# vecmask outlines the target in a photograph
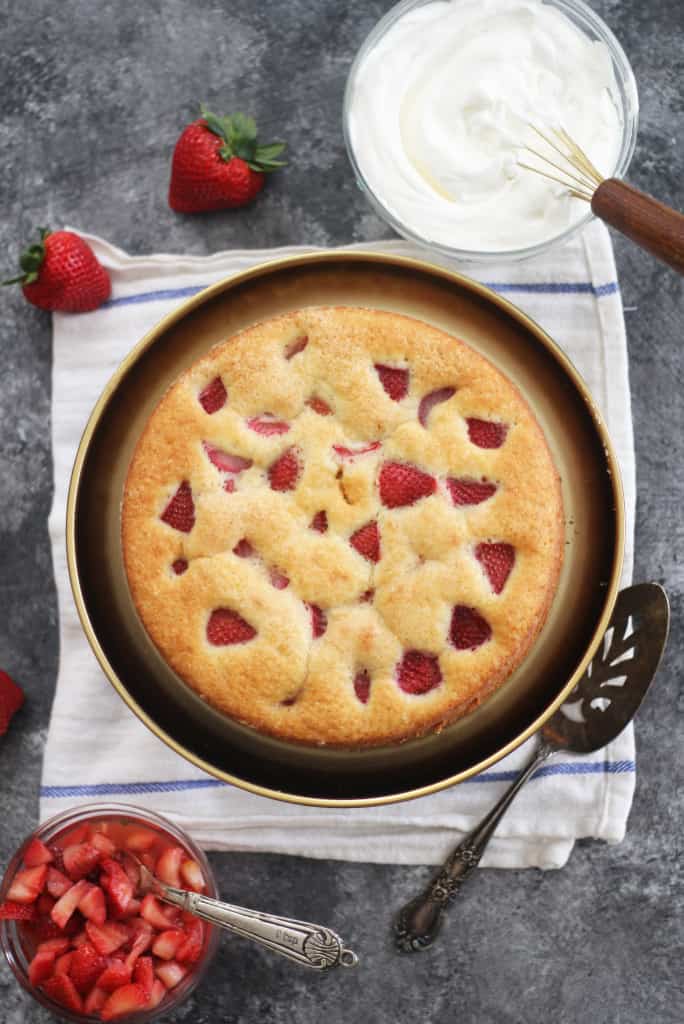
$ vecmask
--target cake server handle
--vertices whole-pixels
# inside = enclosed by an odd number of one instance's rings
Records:
[[[157,893],[161,899],[193,914],[216,926],[249,939],[299,964],[321,971],[337,967],[354,967],[358,962],[358,957],[353,951],[345,947],[339,935],[328,927],[240,907],[207,896],[166,885],[157,887]]]
[[[417,952],[431,945],[440,931],[445,912],[479,862],[499,822],[520,789],[524,784],[555,750],[543,740],[534,757],[486,816],[460,843],[452,852],[424,891],[402,908],[395,923],[395,941],[397,949],[402,952]]]

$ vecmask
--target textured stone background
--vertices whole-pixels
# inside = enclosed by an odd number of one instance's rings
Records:
[[[424,876],[423,870],[307,861],[276,856],[212,855],[212,862],[226,891],[238,892],[246,905],[275,905],[284,913],[335,923],[364,955],[364,970],[319,979],[239,941],[227,939],[201,991],[167,1020],[205,1022],[351,1021],[486,1024],[533,1023],[680,1024],[684,1016],[682,969],[684,886],[681,868],[684,704],[682,643],[684,428],[681,280],[618,238],[616,247],[629,336],[639,488],[636,578],[662,580],[672,596],[673,630],[666,662],[636,728],[640,777],[627,840],[616,848],[581,842],[562,873],[481,871],[453,915],[448,937],[433,951],[406,962],[390,951],[387,912],[411,894]],[[0,0],[0,237],[5,269],[13,269],[18,250],[37,225],[79,225],[139,254],[154,249],[208,253],[220,248],[301,243],[330,244],[388,236],[353,184],[340,131],[341,98],[351,57],[390,0],[271,0],[267,3],[166,0]],[[50,320],[8,289],[0,300],[0,662],[24,685],[30,699],[0,747],[0,864],[36,821],[40,761],[57,667],[57,615],[46,526],[52,491],[50,443]],[[194,115],[200,99],[222,111],[241,106],[252,111],[265,131],[289,140],[291,163],[250,210],[190,219],[170,214],[165,198],[171,149],[178,130]],[[681,0],[594,0],[594,5],[621,39],[639,81],[642,116],[631,180],[670,202],[684,207],[683,104],[684,6]],[[4,964],[0,968],[0,1024],[36,1024],[52,1018],[19,991]]]

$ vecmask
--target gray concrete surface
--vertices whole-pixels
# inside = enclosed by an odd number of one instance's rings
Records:
[[[684,886],[681,868],[684,695],[682,691],[684,431],[681,280],[618,238],[616,248],[628,326],[639,488],[635,578],[663,581],[673,598],[673,631],[666,662],[637,726],[639,776],[627,840],[617,848],[581,842],[562,873],[481,871],[454,914],[448,938],[431,952],[407,962],[392,953],[387,936],[388,909],[402,903],[424,875],[423,870],[228,854],[211,857],[220,880],[249,905],[276,903],[285,912],[336,923],[365,956],[364,970],[323,979],[294,969],[237,940],[226,940],[202,988],[168,1022],[327,1022],[506,1024],[552,1021],[556,1024],[679,1024],[684,1018],[682,969]],[[79,225],[139,254],[154,248],[205,254],[220,248],[301,242],[328,244],[388,236],[352,182],[340,132],[341,97],[350,59],[389,0],[273,0],[269,3],[166,0],[61,0],[1,0],[0,5],[0,262],[12,271],[21,244],[42,223]],[[21,681],[30,699],[0,746],[0,864],[36,821],[40,765],[58,659],[57,613],[46,525],[52,490],[50,442],[50,318],[26,305],[17,290],[0,298],[0,664]],[[668,201],[684,207],[683,133],[684,7],[681,0],[594,0],[594,5],[619,36],[633,64],[641,93],[641,127],[630,179]],[[249,108],[266,132],[289,140],[290,164],[252,209],[197,218],[173,216],[166,204],[169,158],[179,128],[194,115],[199,99],[222,110]],[[0,1024],[37,1024],[52,1018],[19,991],[4,963],[0,967]]]

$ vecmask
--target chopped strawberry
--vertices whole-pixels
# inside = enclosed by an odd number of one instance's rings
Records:
[[[90,838],[90,842],[92,846],[99,850],[100,854],[105,857],[110,857],[114,855],[117,848],[115,843],[106,835],[102,832],[94,832]]]
[[[140,853],[148,850],[154,845],[159,835],[153,831],[148,829],[141,828],[133,830],[126,835],[125,840],[125,846],[132,851]]]
[[[7,900],[0,905],[0,920],[19,920],[30,921],[36,918],[36,906],[23,902],[16,902],[12,900]]]
[[[59,870],[50,866],[47,873],[46,888],[48,893],[55,899],[59,899],[73,884],[69,878]]]
[[[83,1004],[81,998],[70,977],[64,973],[59,973],[48,979],[42,983],[42,991],[50,998],[60,1005],[69,1010],[79,1013],[83,1012]]]
[[[309,528],[319,533],[323,533],[327,532],[328,526],[327,514],[325,510],[321,510],[314,515]]]
[[[375,369],[378,374],[382,386],[389,397],[393,400],[399,402],[407,395],[409,384],[409,371],[405,368],[392,367],[382,364],[375,364]]]
[[[93,987],[85,999],[84,1010],[85,1014],[97,1015],[100,1011],[109,997],[109,993],[97,987]]]
[[[67,846],[63,851],[64,865],[66,872],[73,881],[78,881],[90,873],[100,860],[100,851],[89,842]]]
[[[186,938],[185,932],[179,929],[170,929],[159,934],[154,942],[152,946],[152,953],[159,958],[166,960],[171,960],[175,957],[178,947],[185,942]]]
[[[206,633],[208,641],[215,646],[223,646],[247,642],[251,640],[257,635],[257,631],[235,611],[225,608],[217,608],[212,611],[207,626]]]
[[[437,487],[435,477],[410,464],[395,462],[385,462],[382,467],[379,476],[379,490],[382,503],[389,508],[393,508],[412,505],[417,501],[434,493]]]
[[[290,424],[284,421],[278,419],[269,413],[265,413],[260,416],[251,418],[247,422],[247,426],[255,432],[263,436],[281,435],[290,431]]]
[[[127,984],[131,981],[132,969],[126,962],[112,958],[107,966],[97,979],[97,987],[105,990],[111,992],[122,986]]]
[[[64,874],[64,866],[63,862],[62,849],[54,844],[51,844],[49,848],[53,856],[53,860],[52,867]]]
[[[271,488],[276,491],[283,492],[293,490],[296,486],[302,471],[301,453],[297,447],[290,447],[271,465],[268,471],[268,477]]]
[[[491,626],[476,609],[462,605],[458,605],[453,608],[449,636],[450,641],[458,650],[474,650],[490,639],[492,633]]]
[[[325,632],[327,628],[327,615],[320,607],[314,604],[307,604],[310,612],[312,628],[312,632],[314,639],[321,637]]]
[[[111,858],[106,858],[101,861],[102,873],[100,877],[100,883],[107,896],[107,901],[112,913],[116,916],[122,915],[125,911],[128,904],[133,896],[134,886],[126,872],[117,861]]]
[[[183,966],[175,961],[171,960],[157,965],[155,969],[156,974],[162,981],[168,990],[174,987],[187,975],[187,969]]]
[[[0,736],[6,733],[13,715],[19,710],[25,701],[25,697],[23,691],[5,671],[0,670]]]
[[[100,887],[96,885],[91,885],[79,902],[78,908],[85,918],[92,921],[97,925],[102,925],[106,919],[107,913],[104,893]]]
[[[160,856],[156,865],[155,874],[160,880],[168,885],[174,886],[178,888],[181,886],[180,869],[181,862],[185,859],[185,852],[179,845],[166,848]]]
[[[181,878],[186,887],[193,891],[201,893],[205,888],[205,882],[200,867],[197,862],[191,859],[184,859],[181,864]]]
[[[381,441],[373,441],[355,448],[351,448],[347,446],[337,445],[333,445],[334,452],[342,459],[352,459],[356,457],[374,452],[381,448]]]
[[[371,562],[376,563],[380,560],[380,534],[378,525],[376,521],[372,521],[359,528],[350,538],[350,545],[366,559]]]
[[[143,899],[141,907],[141,917],[155,928],[163,931],[172,927],[178,915],[176,909],[170,906],[163,906],[156,896],[149,893]]]
[[[211,381],[205,387],[198,395],[198,400],[204,410],[207,414],[211,415],[220,410],[224,405],[227,399],[227,391],[220,377],[218,376]]]
[[[148,999],[147,1007],[152,1008],[157,1007],[166,994],[166,987],[160,978],[155,978],[152,987],[150,995]]]
[[[141,905],[141,901],[133,897],[129,902],[123,915],[124,918],[137,917],[140,913]]]
[[[90,943],[86,942],[78,947],[73,953],[69,974],[77,990],[81,995],[85,995],[93,987],[100,976],[107,967],[107,959],[95,949]]]
[[[25,867],[30,868],[53,862],[53,855],[44,843],[35,836],[30,841],[23,855],[23,859]]]
[[[155,981],[152,957],[148,956],[143,956],[138,959],[133,970],[133,982],[140,984],[145,991],[149,1001]]]
[[[420,402],[418,412],[418,419],[423,427],[427,427],[427,420],[431,411],[436,405],[444,402],[451,398],[455,393],[454,387],[445,387],[433,391],[424,396]]]
[[[147,1004],[147,997],[144,989],[138,984],[133,983],[124,985],[113,992],[106,1001],[100,1011],[101,1020],[107,1021],[116,1017],[133,1013]]]
[[[53,908],[51,914],[51,918],[60,928],[64,929],[69,919],[77,908],[80,901],[83,897],[89,891],[90,883],[84,879],[82,879],[70,887],[57,902]]]
[[[308,335],[301,335],[296,338],[286,346],[285,353],[285,357],[288,361],[305,349],[308,343]]]
[[[129,933],[127,928],[116,922],[106,921],[103,925],[99,926],[90,921],[86,921],[86,930],[90,941],[97,951],[104,956],[109,955],[126,943],[129,938]]]
[[[437,655],[416,651],[407,651],[397,666],[397,683],[404,692],[412,694],[424,694],[438,686],[442,680],[442,676]]]
[[[121,864],[135,892],[140,885],[140,867],[135,858],[130,855],[124,855],[121,860]]]
[[[204,927],[202,921],[194,918],[186,924],[184,941],[178,947],[176,954],[176,960],[182,963],[193,963],[199,960],[202,952],[204,939]]]
[[[53,974],[56,955],[54,952],[41,950],[39,949],[31,961],[28,972],[29,980],[34,987],[39,985]]]
[[[57,956],[66,952],[70,947],[71,943],[69,937],[57,937],[40,942],[37,947],[37,952],[50,952]]]
[[[191,488],[188,481],[183,481],[160,516],[161,520],[171,527],[181,532],[188,533],[193,529],[195,521],[195,507]]]
[[[130,951],[126,957],[126,963],[132,970],[139,956],[147,950],[153,941],[153,930],[150,924],[146,921],[142,919],[136,919],[132,924],[132,933],[133,939]],[[168,921],[164,927],[169,928]]]
[[[487,449],[493,449],[501,447],[505,441],[508,430],[508,425],[499,422],[484,420],[476,418],[467,418],[468,435],[471,442],[476,446]]]
[[[72,960],[74,955],[74,951],[69,951],[59,956],[58,956],[55,962],[54,973],[57,974],[69,974]]]
[[[20,903],[32,903],[38,898],[45,884],[49,867],[45,864],[19,871],[14,878],[7,893],[8,901]]]
[[[312,396],[306,403],[313,411],[322,416],[327,416],[331,414],[332,410],[328,403],[318,396]]]
[[[475,556],[480,563],[491,585],[493,591],[497,594],[501,593],[506,583],[515,562],[515,550],[513,546],[504,542],[490,543],[481,542],[475,547]]]
[[[251,467],[253,461],[235,454],[227,452],[205,441],[203,441],[203,448],[210,462],[220,471],[233,474],[237,474]]]
[[[357,697],[361,703],[366,704],[369,700],[371,680],[367,669],[358,671],[354,679],[354,690]]]
[[[458,506],[477,505],[489,499],[498,490],[497,485],[483,479],[479,481],[468,478],[447,478],[446,483],[450,495],[454,505]]]
[[[75,826],[68,831],[67,835],[60,840],[63,845],[75,845],[87,841],[91,833],[91,826],[86,820],[80,824]],[[58,864],[58,857],[56,852],[57,848],[53,845],[51,848],[55,854],[55,864],[60,870],[64,869]]]

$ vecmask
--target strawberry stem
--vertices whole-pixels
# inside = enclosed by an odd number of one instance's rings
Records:
[[[237,157],[245,161],[252,170],[263,173],[269,173],[285,165],[285,162],[277,159],[285,148],[285,143],[278,142],[263,146],[258,145],[256,120],[241,113],[236,113],[227,117],[219,117],[207,110],[205,106],[201,104],[200,113],[208,129],[223,141],[218,153],[225,162]]]
[[[24,285],[31,284],[37,280],[45,257],[45,240],[51,232],[48,228],[40,228],[40,242],[34,244],[25,249],[20,258],[20,265],[22,273],[16,277],[2,281],[0,285],[4,286],[20,283]]]

